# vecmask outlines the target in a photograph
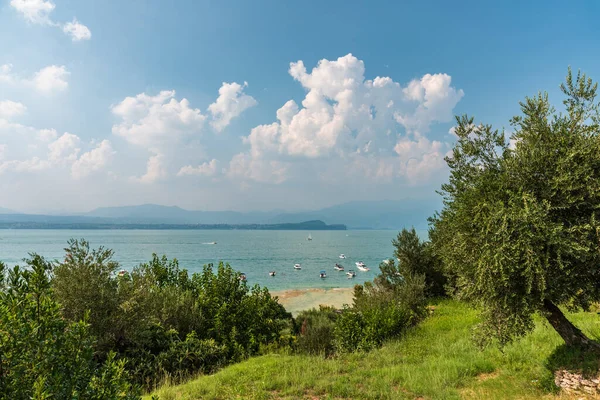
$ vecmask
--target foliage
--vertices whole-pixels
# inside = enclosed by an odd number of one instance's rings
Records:
[[[178,261],[154,255],[150,262],[142,264],[123,276],[115,276],[119,264],[112,260],[113,252],[102,248],[93,251],[85,240],[71,240],[66,250],[65,260],[57,264],[52,285],[64,316],[71,321],[76,321],[88,314],[90,327],[99,341],[95,349],[98,359],[104,360],[112,350],[121,358],[129,359],[127,366],[136,382],[150,388],[166,378],[176,381],[200,372],[210,372],[224,365],[258,353],[260,346],[275,342],[279,339],[279,332],[292,318],[268,291],[257,286],[250,288],[239,279],[239,274],[228,265],[220,263],[215,270],[212,265],[205,266],[202,272],[191,275],[184,269],[180,269]]]
[[[353,308],[346,308],[336,324],[336,348],[342,351],[369,350],[380,345],[386,340],[400,335],[408,328],[418,323],[425,315],[426,298],[425,293],[425,280],[423,275],[408,275],[391,286],[389,280],[384,280],[380,274],[375,281],[355,286],[354,303]],[[383,275],[384,267],[391,267],[387,271],[395,269],[394,261],[390,261],[381,265]]]
[[[398,262],[397,268],[392,264],[382,265],[380,276],[382,280],[379,284],[387,284],[394,285],[405,276],[416,275],[424,275],[426,287],[425,291],[428,297],[440,297],[445,296],[446,292],[445,287],[447,281],[442,269],[441,260],[434,252],[430,242],[421,240],[413,227],[411,230],[403,229],[392,242],[395,248],[394,255]]]
[[[447,267],[457,275],[456,285],[461,298],[472,301],[483,310],[484,323],[478,328],[483,341],[493,338],[504,344],[533,330],[533,313],[541,311],[568,344],[590,344],[586,337],[566,320],[556,305],[587,308],[592,302],[600,299],[600,259],[598,211],[600,207],[600,117],[596,94],[597,85],[580,73],[574,78],[570,70],[566,82],[561,88],[566,97],[564,104],[566,112],[558,114],[550,104],[547,94],[539,94],[521,103],[522,115],[514,117],[511,122],[514,130],[509,143],[504,133],[486,125],[475,125],[472,117],[457,117],[456,133],[458,141],[447,161],[451,171],[449,182],[443,185],[444,209],[432,219],[437,234],[434,245]]]
[[[334,353],[334,331],[339,315],[333,307],[321,306],[318,310],[314,309],[303,311],[295,318],[297,339],[296,344],[296,350],[303,353],[310,354],[319,354],[328,356]]]
[[[271,399],[331,398],[336,399],[487,399],[491,400],[516,399],[526,400],[578,398],[583,397],[555,396],[552,365],[547,364],[549,359],[555,359],[557,352],[561,354],[561,367],[574,367],[573,360],[582,354],[574,352],[565,355],[560,338],[542,318],[535,318],[535,330],[521,341],[506,346],[502,352],[493,347],[481,351],[473,343],[470,336],[471,329],[479,321],[477,311],[462,302],[444,300],[436,303],[433,315],[404,333],[400,339],[387,341],[381,348],[365,353],[343,353],[327,359],[319,356],[272,354],[253,358],[225,368],[210,376],[203,376],[182,385],[163,387],[155,393],[162,399]],[[600,326],[596,313],[577,312],[568,316],[590,336],[600,337]],[[596,358],[596,368],[600,360]]]
[[[112,352],[103,364],[97,364],[93,358],[95,342],[90,334],[89,326],[85,321],[67,322],[62,318],[58,305],[52,296],[50,285],[51,264],[38,255],[32,254],[30,259],[26,260],[28,269],[16,267],[6,273],[4,264],[0,263],[0,398],[13,399],[110,399],[139,399],[138,390],[127,382],[125,370],[125,360],[116,361]]]

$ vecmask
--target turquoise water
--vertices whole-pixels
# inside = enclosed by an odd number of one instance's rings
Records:
[[[84,238],[90,241],[92,247],[104,246],[115,250],[115,259],[125,269],[130,269],[142,262],[150,260],[152,253],[178,259],[181,267],[193,272],[198,271],[207,263],[229,262],[235,269],[245,273],[249,284],[257,283],[272,290],[280,290],[302,288],[326,288],[351,287],[355,284],[370,280],[379,272],[378,266],[383,259],[393,257],[391,241],[398,232],[392,231],[325,231],[311,232],[312,241],[307,241],[308,231],[246,231],[210,230],[0,230],[0,260],[11,266],[17,264],[32,251],[51,259],[61,259],[64,255],[64,248],[69,238]],[[357,277],[349,280],[344,273],[334,270],[334,263],[340,263],[347,269],[355,269]],[[372,270],[362,273],[354,266],[356,261],[362,261]],[[319,270],[327,271],[327,279],[319,278]],[[302,270],[293,270],[294,263],[301,263]],[[271,269],[276,271],[276,277],[268,276]],[[338,258],[340,253],[347,255],[345,261]],[[217,241],[216,245],[206,244]]]

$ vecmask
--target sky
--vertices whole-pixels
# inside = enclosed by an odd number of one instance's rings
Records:
[[[0,207],[26,212],[82,212],[98,207],[153,203],[199,210],[310,210],[354,200],[432,199],[449,174],[444,159],[456,139],[451,132],[455,115],[466,114],[510,132],[509,118],[519,113],[519,100],[545,90],[557,106],[562,100],[559,88],[569,65],[600,80],[600,3],[596,1],[460,1],[364,1],[196,0],[0,0]]]

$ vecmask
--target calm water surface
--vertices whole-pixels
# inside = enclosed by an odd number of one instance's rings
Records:
[[[165,254],[170,258],[178,258],[181,267],[193,272],[198,271],[207,263],[229,262],[235,269],[246,273],[249,284],[257,283],[272,290],[279,290],[299,288],[320,288],[351,287],[355,284],[370,280],[379,272],[378,265],[384,259],[392,257],[393,251],[391,241],[398,232],[392,231],[325,231],[311,232],[312,241],[307,241],[308,231],[245,231],[209,230],[0,230],[0,260],[11,266],[17,264],[32,251],[51,259],[63,259],[67,239],[72,238],[84,238],[90,241],[92,247],[104,246],[115,250],[115,258],[123,268],[129,270],[140,263],[150,260],[152,253]],[[337,261],[347,269],[354,269],[358,275],[353,279],[348,279],[344,272],[338,272],[332,268]],[[362,272],[355,267],[356,261],[363,261],[372,271]],[[327,271],[327,279],[319,279],[319,270]],[[293,270],[294,263],[302,264],[302,270]],[[274,278],[267,275],[272,269],[278,272]],[[338,258],[340,253],[347,255],[345,261]]]

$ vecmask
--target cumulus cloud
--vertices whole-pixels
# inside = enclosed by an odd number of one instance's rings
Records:
[[[165,179],[167,177],[167,173],[165,165],[165,155],[158,153],[148,159],[146,172],[144,175],[137,179],[139,182],[146,183],[152,183],[161,180]]]
[[[1,66],[0,67],[0,83],[2,83],[27,87],[31,87],[40,92],[45,94],[49,94],[54,92],[63,91],[68,88],[68,79],[70,73],[65,66],[51,65],[45,67],[36,72],[29,78],[24,77],[12,72],[12,64],[6,64]]]
[[[73,41],[89,40],[91,37],[91,32],[88,27],[80,23],[74,17],[72,22],[68,22],[64,24],[51,20],[50,15],[57,6],[49,0],[11,0],[10,5],[18,12],[30,23],[55,27],[60,28],[63,32],[71,37]]]
[[[47,93],[55,91],[62,91],[68,88],[68,84],[67,79],[70,74],[64,66],[51,65],[46,67],[35,73],[31,81],[37,90]]]
[[[451,77],[446,74],[427,74],[419,79],[412,80],[404,87],[389,77],[365,78],[365,66],[362,60],[350,54],[333,61],[322,60],[309,72],[302,61],[290,63],[289,73],[307,92],[300,105],[293,100],[286,102],[276,113],[277,122],[256,126],[242,142],[250,146],[247,153],[235,155],[231,162],[228,174],[260,181],[283,182],[290,176],[288,160],[333,160],[347,166],[346,171],[362,171],[364,176],[374,176],[387,179],[391,177],[403,177],[413,182],[442,167],[447,145],[436,141],[425,139],[433,124],[451,121],[453,109],[465,93],[451,86]],[[273,177],[271,162],[276,162],[280,172]]]
[[[16,102],[9,100],[0,101],[0,118],[10,119],[14,117],[25,113],[27,108],[22,103]]]
[[[155,95],[143,93],[123,99],[120,103],[111,106],[111,112],[120,119],[112,128],[112,133],[123,138],[131,144],[147,150],[151,155],[148,161],[146,174],[136,180],[147,183],[155,182],[173,174],[181,175],[203,175],[208,176],[216,174],[216,160],[195,167],[192,165],[180,166],[173,171],[173,167],[181,156],[183,146],[189,150],[195,147],[200,154],[200,139],[205,132],[209,113],[211,117],[211,125],[219,132],[229,125],[231,121],[257,102],[250,96],[243,93],[246,86],[235,83],[224,83],[215,102],[208,107],[208,113],[204,115],[199,108],[194,108],[187,99],[177,100],[175,90],[164,90]]]
[[[247,82],[241,85],[235,82],[231,83],[224,82],[219,90],[219,96],[214,103],[209,106],[208,109],[212,116],[211,124],[216,131],[220,132],[235,118],[247,109],[257,104],[257,101],[251,96],[244,93],[244,90],[247,86]]]
[[[81,154],[83,146],[80,136],[66,132],[59,136],[55,129],[39,129],[14,122],[0,117],[0,174],[9,172],[24,173],[32,173],[48,171],[58,174],[62,171],[71,169],[71,176],[76,179],[80,179],[107,166],[113,153],[109,140],[104,140],[94,148]]]
[[[116,152],[112,148],[110,141],[104,140],[93,149],[84,153],[72,164],[71,171],[71,176],[76,179],[80,179],[85,177],[96,171],[100,170],[105,167]]]
[[[73,41],[89,40],[91,37],[91,32],[88,27],[78,22],[75,17],[72,22],[67,22],[69,23],[64,24],[62,28],[64,33],[70,35]]]
[[[10,5],[17,11],[29,22],[36,24],[42,24],[51,25],[52,23],[49,17],[50,13],[55,9],[55,5],[51,1],[43,0],[11,0]]]
[[[12,83],[13,81],[13,77],[11,73],[12,69],[12,64],[2,64],[4,65],[0,65],[0,83]]]
[[[208,162],[205,162],[200,165],[196,167],[190,165],[182,167],[177,174],[177,176],[195,175],[198,176],[214,176],[217,172],[217,163],[218,163],[216,159],[213,159]]]
[[[80,150],[80,139],[77,135],[71,134],[67,132],[48,145],[48,160],[53,163],[61,164],[76,161]]]
[[[122,137],[133,144],[146,147],[155,152],[160,152],[163,145],[173,143],[202,130],[206,117],[199,109],[190,107],[189,101],[185,98],[179,101],[175,99],[175,91],[161,91],[157,96],[151,96],[141,93],[134,97],[127,97],[120,103],[112,107],[113,114],[121,118],[121,122],[113,126],[112,133]]]

